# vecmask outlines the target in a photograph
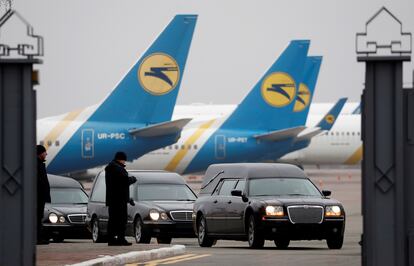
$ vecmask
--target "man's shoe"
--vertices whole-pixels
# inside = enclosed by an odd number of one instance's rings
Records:
[[[108,241],[108,246],[119,246],[118,240],[117,242],[115,239],[113,240]]]
[[[37,245],[47,245],[51,242],[48,241],[50,240],[42,239],[37,241]]]

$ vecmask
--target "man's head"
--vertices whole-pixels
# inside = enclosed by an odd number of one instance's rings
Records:
[[[125,164],[126,160],[127,160],[127,156],[125,152],[119,151],[115,154],[114,160],[115,160],[123,164]]]
[[[46,148],[42,145],[37,145],[36,150],[37,148],[37,157],[42,160],[44,161],[45,160],[47,155]]]

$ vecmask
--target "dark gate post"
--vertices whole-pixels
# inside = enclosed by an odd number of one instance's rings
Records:
[[[33,71],[33,64],[42,62],[32,56],[42,55],[42,38],[32,35],[32,28],[17,12],[10,9],[0,18],[0,218],[0,265],[35,265],[36,237],[36,159],[35,148],[36,140],[36,100],[33,88],[33,78],[37,73]],[[7,22],[14,19],[23,24],[27,30],[23,34],[34,40],[37,48],[32,45],[20,43],[14,46],[6,42],[2,35]],[[16,53],[15,58],[11,58],[10,53]]]
[[[406,227],[406,215],[405,211],[409,203],[405,201],[404,160],[404,104],[402,71],[403,61],[411,61],[411,34],[402,32],[402,23],[385,8],[381,8],[366,24],[366,32],[357,34],[356,45],[359,62],[366,62],[365,88],[362,97],[362,129],[363,151],[362,173],[363,225],[362,265],[373,266],[408,265],[408,247]]]

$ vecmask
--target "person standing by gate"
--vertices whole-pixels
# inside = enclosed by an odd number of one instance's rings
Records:
[[[108,246],[125,246],[133,244],[125,240],[125,234],[127,219],[127,206],[128,202],[133,205],[135,204],[130,199],[129,190],[129,186],[137,181],[136,177],[129,176],[127,171],[125,169],[125,164],[127,157],[124,152],[117,152],[114,157],[114,158],[105,168],[106,194],[106,206],[108,206],[108,212],[109,216],[108,223]]]
[[[44,164],[47,154],[45,147],[41,145],[37,145],[36,149],[37,151],[37,244],[49,244],[49,240],[44,231],[42,224],[42,219],[43,219],[45,203],[47,202],[51,202],[50,190],[50,186],[48,180],[45,163]]]

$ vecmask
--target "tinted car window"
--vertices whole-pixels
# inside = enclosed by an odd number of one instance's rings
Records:
[[[83,190],[74,188],[51,188],[50,192],[51,196],[51,203],[54,204],[86,204],[88,201],[88,197]]]
[[[307,179],[285,178],[256,178],[249,181],[249,196],[281,196],[279,195],[287,196],[291,195],[292,196],[316,196],[320,197],[321,195],[315,186]]]
[[[233,190],[235,185],[237,181],[238,180],[225,180],[222,185],[219,192],[219,195],[230,196],[231,194],[231,190]]]
[[[102,174],[97,177],[97,178],[92,195],[91,196],[91,201],[101,202],[105,202],[106,192],[105,178]]]
[[[196,197],[189,187],[185,185],[179,184],[141,184],[134,186],[137,190],[137,193],[133,193],[133,197],[139,201],[144,201],[167,200],[172,200],[176,201],[176,200],[180,201],[189,200],[196,200]]]

